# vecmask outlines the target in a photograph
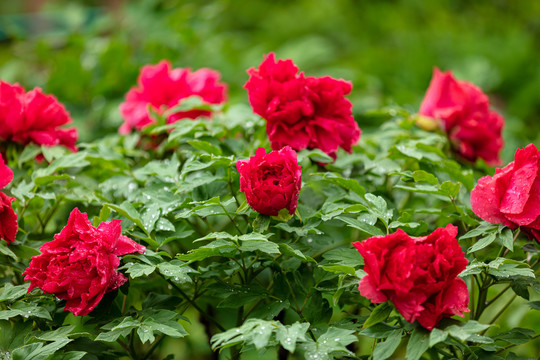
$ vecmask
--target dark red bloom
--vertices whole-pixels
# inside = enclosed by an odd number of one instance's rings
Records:
[[[37,287],[41,288],[44,292],[55,294],[58,298],[67,300],[65,308],[77,316],[84,316],[91,312],[97,305],[106,293],[114,290],[127,281],[126,277],[117,271],[120,261],[119,256],[136,252],[144,253],[145,247],[122,235],[120,221],[116,219],[102,223],[96,228],[91,225],[86,214],[75,208],[71,213],[67,224],[60,233],[54,236],[54,240],[46,243],[40,247],[41,254],[33,257],[24,274],[27,281],[32,281],[28,292]]]
[[[133,128],[140,130],[156,121],[150,117],[148,107],[152,108],[156,113],[161,114],[167,110],[181,104],[182,100],[195,95],[201,97],[206,104],[220,104],[226,101],[227,85],[219,81],[221,75],[216,71],[209,69],[201,69],[193,72],[189,69],[178,68],[172,69],[169,61],[163,60],[156,65],[147,65],[142,68],[138,80],[138,86],[131,88],[126,95],[125,100],[120,106],[120,111],[125,123],[118,129],[121,134],[130,133]],[[194,119],[201,116],[211,117],[211,112],[206,110],[191,110],[189,111],[179,111],[169,115],[167,120],[169,124],[185,118]]]
[[[270,53],[260,65],[258,69],[251,68],[247,71],[250,77],[244,86],[247,89],[250,103],[255,113],[267,120],[266,129],[273,150],[278,150],[287,145],[298,151],[304,149],[320,149],[335,158],[339,146],[351,153],[351,147],[358,142],[361,132],[352,115],[352,103],[344,96],[351,92],[352,84],[341,79],[335,79],[328,76],[320,77],[305,77],[303,73],[298,73],[298,69],[290,59],[275,61],[275,53]]]
[[[367,274],[360,280],[359,287],[360,294],[378,303],[390,300],[407,321],[412,323],[416,320],[424,327],[429,330],[433,329],[443,317],[449,317],[455,315],[463,316],[463,312],[468,312],[469,295],[465,282],[456,275],[464,270],[468,262],[456,239],[457,228],[451,224],[444,228],[439,228],[429,235],[424,237],[412,238],[400,229],[391,235],[373,237],[361,242],[353,243],[363,257],[365,263],[364,270]]]
[[[12,207],[11,202],[17,199],[8,196],[1,192],[0,193],[0,238],[4,240],[9,243],[14,241],[18,230],[17,216]]]
[[[515,160],[503,168],[496,169],[494,176],[485,176],[479,179],[478,183],[471,193],[471,204],[473,212],[481,218],[492,223],[502,223],[511,228],[521,227],[526,233],[540,241],[540,153],[534,144],[530,144],[522,149],[516,149]]]
[[[35,88],[31,91],[25,92],[24,88],[17,84],[10,84],[0,80],[0,141],[12,141],[21,144],[27,144],[31,143],[48,146],[62,145],[73,151],[76,151],[77,130],[73,128],[59,128],[72,122],[69,114],[63,105],[52,95],[44,94],[40,88]]]
[[[431,82],[420,107],[420,115],[440,119],[444,129],[453,145],[454,151],[466,160],[473,162],[480,158],[490,165],[497,165],[501,163],[499,155],[503,146],[502,131],[504,124],[504,118],[496,112],[491,110],[488,97],[480,89],[470,82],[456,80],[451,71],[443,72],[435,68]]]
[[[262,214],[273,216],[277,216],[281,209],[287,209],[289,214],[293,214],[297,206],[298,198],[301,187],[301,169],[297,161],[296,152],[287,146],[278,151],[273,151],[267,154],[264,148],[258,148],[254,156],[246,160],[241,160],[237,161],[237,168],[240,175],[240,191],[245,193],[247,202],[253,209]]]

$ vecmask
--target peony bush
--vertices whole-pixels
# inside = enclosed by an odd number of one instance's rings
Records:
[[[342,359],[530,359],[538,355],[540,329],[531,313],[540,310],[540,254],[537,196],[538,150],[532,143],[516,151],[514,162],[495,170],[489,166],[501,165],[503,116],[491,109],[487,95],[473,84],[455,79],[451,72],[435,70],[420,109],[412,112],[396,106],[364,113],[363,122],[380,126],[361,132],[347,97],[353,84],[340,78],[307,76],[289,59],[277,59],[273,52],[247,71],[246,101],[226,103],[227,89],[217,70],[176,68],[167,60],[141,68],[136,87],[126,89],[118,132],[88,143],[76,143],[77,129],[62,127],[71,121],[62,103],[38,89],[26,92],[19,85],[0,82],[0,239],[0,359],[300,359],[319,360]]]

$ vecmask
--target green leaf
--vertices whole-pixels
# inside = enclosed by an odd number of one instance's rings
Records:
[[[73,340],[70,339],[61,339],[63,340],[55,341],[45,346],[41,343],[35,343],[28,345],[16,350],[12,352],[13,360],[42,360],[46,359],[65,346]]]
[[[323,163],[331,163],[335,160],[334,159],[319,149],[313,149],[309,150],[305,149],[306,150],[302,150],[297,153],[298,161],[301,164],[304,158],[308,158],[316,162]]]
[[[521,262],[515,260],[509,259],[504,259],[501,264],[496,267],[491,266],[492,263],[489,264],[488,273],[489,274],[501,279],[504,279],[516,276],[527,277],[535,278],[534,272],[527,263]]]
[[[490,233],[490,234],[480,239],[472,246],[468,249],[468,253],[476,252],[477,251],[486,247],[495,241],[497,234],[495,233]]]
[[[337,264],[331,264],[327,265],[319,265],[319,268],[320,267],[326,271],[334,273],[345,273],[350,275],[355,276],[355,268],[350,266]]]
[[[222,150],[218,147],[214,145],[209,142],[200,140],[189,140],[186,142],[195,148],[195,149],[206,152],[206,153],[216,155],[220,155],[222,154]]]
[[[498,225],[489,223],[487,222],[482,222],[479,226],[475,228],[468,232],[464,235],[459,238],[460,241],[466,239],[480,236],[485,234],[494,232],[498,230]]]
[[[385,360],[391,357],[399,345],[401,341],[402,334],[402,330],[394,330],[388,337],[384,342],[379,342],[375,347],[373,354],[373,360]]]
[[[487,264],[480,262],[476,259],[473,259],[467,266],[465,270],[461,273],[458,275],[461,277],[465,277],[467,276],[479,274],[483,272],[488,266]]]
[[[364,328],[368,328],[374,325],[384,321],[388,318],[393,309],[391,305],[387,302],[384,302],[376,307],[371,313],[367,320],[364,323],[362,327]]]
[[[429,338],[429,347],[433,347],[437,344],[446,340],[448,336],[448,332],[437,328],[433,328],[431,332]]]
[[[386,201],[380,196],[376,196],[369,193],[364,195],[366,199],[370,205],[369,211],[378,218],[382,220],[387,225],[392,217],[392,210],[388,210]]]
[[[283,254],[300,259],[301,260],[306,260],[314,262],[314,261],[316,261],[311,258],[306,257],[300,250],[297,250],[293,248],[289,245],[285,243],[280,243],[279,245],[279,249]]]
[[[356,219],[344,216],[340,216],[336,218],[346,223],[351,227],[358,229],[369,235],[373,236],[377,236],[384,235],[384,232],[380,229],[363,221]]]
[[[540,310],[540,301],[532,301],[527,303],[531,308],[532,309],[536,310]]]
[[[260,214],[258,212],[257,216],[253,222],[253,230],[254,232],[263,233],[267,231],[271,221],[271,217],[266,215]]]
[[[9,301],[17,300],[19,298],[25,296],[28,291],[28,289],[30,285],[30,283],[26,283],[22,285],[13,286],[11,283],[6,283],[0,296],[0,302],[8,300]]]
[[[520,328],[514,328],[506,332],[495,335],[493,337],[494,340],[501,340],[507,342],[511,344],[518,345],[526,343],[531,340],[531,338],[535,335],[535,331],[530,329]]]
[[[318,175],[323,177],[322,180],[324,182],[337,185],[343,188],[351,191],[363,197],[365,193],[365,188],[359,184],[361,183],[354,179],[343,178],[340,174],[328,172],[329,173],[316,173],[311,175]]]
[[[142,343],[144,343],[148,342],[153,343],[155,340],[153,329],[143,322],[137,330],[137,334]]]
[[[424,329],[420,327],[416,327],[411,334],[406,350],[406,360],[418,360],[426,352],[429,347],[429,332]]]
[[[188,261],[198,261],[203,260],[210,257],[217,256],[226,256],[224,257],[232,256],[238,252],[235,246],[229,241],[219,239],[206,245],[196,249],[190,251],[186,254],[181,254],[177,255],[177,259]]]
[[[392,326],[381,322],[364,329],[360,331],[360,334],[363,335],[373,338],[377,338],[378,339],[382,338],[386,338],[391,335],[393,331],[400,329],[400,328],[396,326]]]
[[[21,302],[16,303],[12,306],[10,310],[0,311],[0,320],[6,320],[19,315],[25,318],[34,317],[50,320],[52,319],[49,313],[45,308],[36,304]]]
[[[469,339],[471,335],[474,335],[490,327],[492,325],[482,324],[473,320],[469,320],[469,321],[462,323],[449,326],[444,329],[447,332],[453,337],[462,341],[465,341]]]
[[[153,231],[156,224],[161,215],[161,211],[159,205],[154,202],[146,205],[143,214],[142,212],[141,220],[143,225],[143,229],[147,229],[146,230],[149,234]]]
[[[66,326],[60,327],[55,330],[51,331],[47,331],[41,332],[35,335],[34,336],[38,339],[46,341],[55,341],[65,339],[75,328],[75,326],[71,325],[70,326]]]
[[[131,278],[135,278],[143,276],[147,276],[151,274],[155,271],[156,267],[155,265],[142,264],[138,263],[134,263],[128,267],[126,271],[129,275]]]
[[[156,331],[168,336],[176,338],[183,337],[188,334],[183,327],[178,323],[174,321],[168,321],[165,323],[157,322],[150,320],[145,321],[145,325],[151,330]]]
[[[452,198],[455,198],[458,194],[460,190],[461,186],[461,183],[454,183],[450,181],[444,181],[440,186],[440,187],[442,194],[446,195]]]
[[[191,268],[181,261],[177,260],[172,260],[171,262],[167,262],[158,264],[157,267],[159,269],[160,273],[170,278],[175,282],[182,283],[192,283],[193,281],[188,274],[192,272],[197,272]]]
[[[125,201],[119,206],[107,203],[103,205],[114,210],[121,215],[125,216],[128,219],[134,223],[148,235],[149,235],[142,221],[141,217],[139,213],[133,206],[129,201]]]
[[[364,264],[362,257],[356,249],[346,248],[338,248],[329,251],[323,254],[323,258],[328,261],[334,264],[345,265],[353,267],[357,267]]]
[[[423,170],[416,170],[418,171],[414,171],[412,175],[415,182],[426,182],[430,184],[436,185],[438,184],[438,180],[434,175]]]
[[[295,322],[294,324],[287,326],[279,326],[276,333],[276,339],[280,342],[281,346],[290,352],[294,353],[297,341],[306,341],[306,333],[309,327],[309,323],[301,323]]]
[[[499,237],[501,241],[502,245],[511,251],[513,251],[513,235],[512,230],[508,228],[504,228],[500,234]]]
[[[108,330],[110,327],[110,331],[100,333],[96,338],[97,341],[114,342],[118,340],[118,338],[122,336],[125,337],[129,335],[133,329],[138,328],[141,324],[139,320],[136,320],[130,317],[125,317],[117,324],[111,323],[102,327],[102,329]]]
[[[0,241],[0,253],[12,258],[13,260],[18,261],[18,258],[16,254],[11,250],[6,241]]]

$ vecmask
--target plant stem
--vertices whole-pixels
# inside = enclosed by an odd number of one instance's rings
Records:
[[[492,304],[494,302],[503,294],[512,286],[509,284],[503,289],[493,298],[486,303],[486,308]]]
[[[155,342],[154,343],[147,353],[142,359],[143,360],[147,360],[151,355],[157,347],[165,337],[165,335],[163,335]]]
[[[523,345],[520,343],[518,344],[509,344],[495,352],[495,354],[498,354],[507,350],[510,348],[520,345]],[[540,333],[535,335],[528,341],[531,341],[539,337],[540,337]]]
[[[489,324],[493,324],[499,317],[511,304],[517,296],[517,294],[514,294],[510,299],[488,323]],[[484,330],[479,334],[482,335],[490,328]]]
[[[196,303],[191,300],[188,295],[175,284],[171,281],[167,279],[161,274],[159,275],[176,290],[176,291],[202,315],[211,322],[221,331],[225,331],[225,328],[216,320],[199,307]]]

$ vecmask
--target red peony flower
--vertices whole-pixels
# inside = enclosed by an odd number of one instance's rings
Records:
[[[127,281],[126,277],[117,271],[120,261],[119,256],[136,252],[142,253],[146,250],[144,246],[138,244],[125,236],[121,235],[121,220],[115,219],[111,221],[101,223],[98,228],[93,227],[89,221],[86,213],[81,213],[76,207],[71,213],[66,226],[55,236],[53,241],[48,242],[41,246],[41,254],[33,257],[24,274],[27,281],[31,281],[29,292],[36,287],[41,288],[44,292],[54,294],[59,298],[67,300],[65,308],[77,316],[84,316],[91,312],[97,305],[106,293],[116,289]]]
[[[521,227],[523,231],[540,242],[540,153],[533,143],[522,149],[516,149],[515,160],[502,169],[496,169],[494,176],[485,176],[479,179],[478,183],[471,193],[471,205],[474,213],[486,221],[493,223],[502,223],[511,228]]]
[[[8,196],[1,192],[0,193],[0,238],[4,240],[9,243],[14,241],[18,230],[17,216],[12,207],[11,202],[17,199]]]
[[[420,107],[420,115],[440,119],[445,130],[448,135],[456,153],[467,160],[473,162],[480,158],[490,165],[496,165],[501,163],[499,155],[503,146],[502,131],[504,124],[504,118],[495,111],[491,111],[488,97],[477,87],[470,82],[456,80],[451,71],[443,72],[435,68],[431,82]]]
[[[346,81],[329,77],[305,77],[303,73],[298,73],[298,69],[290,59],[275,61],[275,53],[270,53],[260,65],[258,69],[251,68],[247,71],[250,77],[244,86],[248,92],[249,100],[254,112],[267,120],[266,130],[273,150],[278,150],[287,145],[298,151],[304,149],[320,149],[335,158],[339,146],[351,153],[351,147],[358,142],[361,132],[352,115],[352,103],[344,96],[351,92],[352,84]]]
[[[6,165],[1,154],[0,155],[0,189],[1,189],[8,185],[13,179],[13,173],[11,169]]]
[[[219,81],[220,73],[210,69],[201,69],[193,72],[189,69],[176,68],[172,69],[169,61],[163,60],[156,65],[147,65],[142,68],[138,80],[138,86],[130,89],[126,95],[125,100],[120,106],[120,111],[125,123],[119,129],[120,134],[128,134],[133,128],[140,130],[155,122],[150,116],[148,109],[149,106],[159,114],[178,105],[185,99],[191,96],[198,95],[206,104],[220,104],[226,101],[227,85]],[[204,110],[191,110],[189,111],[180,111],[170,115],[167,120],[169,124],[185,118],[194,119],[201,116],[211,116],[211,112]]]
[[[34,143],[35,144],[49,146],[62,145],[73,151],[76,151],[77,130],[73,128],[63,129],[59,127],[73,122],[69,114],[61,103],[52,95],[45,95],[39,87],[27,92],[19,84],[10,84],[0,80],[0,141],[10,141],[22,144]]]
[[[264,148],[258,148],[254,156],[246,160],[237,161],[237,168],[240,175],[240,191],[245,193],[247,202],[253,209],[262,214],[273,216],[277,216],[280,210],[287,209],[291,215],[295,212],[301,187],[301,169],[297,161],[296,152],[287,146],[278,151],[273,151],[267,154]]]
[[[359,284],[359,290],[362,296],[369,298],[374,304],[390,300],[407,321],[411,323],[416,320],[425,328],[429,330],[433,329],[443,317],[449,317],[455,315],[463,316],[463,312],[468,312],[469,295],[465,282],[456,275],[464,270],[468,262],[456,239],[457,228],[450,224],[445,228],[439,228],[429,235],[424,237],[412,238],[400,229],[391,235],[373,237],[361,242],[353,243],[363,257],[365,263],[364,270],[367,274],[361,280]]]

